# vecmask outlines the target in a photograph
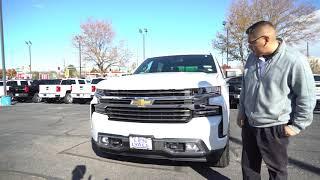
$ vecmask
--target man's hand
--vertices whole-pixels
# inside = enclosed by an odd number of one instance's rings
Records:
[[[291,129],[293,128],[291,128],[287,125],[284,126],[285,135],[288,136],[288,137],[297,135],[299,133],[297,133],[293,130]]]
[[[246,121],[246,116],[242,114],[238,113],[237,120],[237,124],[241,129],[244,124],[245,119]]]

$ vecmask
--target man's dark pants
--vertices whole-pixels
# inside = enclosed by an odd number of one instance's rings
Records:
[[[242,172],[244,180],[257,180],[261,179],[260,173],[262,160],[263,159],[268,169],[269,175],[269,179],[282,180],[287,180],[287,168],[288,160],[287,149],[289,141],[288,137],[285,136],[284,125],[281,125],[264,128],[258,128],[250,126],[247,121],[242,128],[242,140],[243,144],[241,165],[242,163]]]

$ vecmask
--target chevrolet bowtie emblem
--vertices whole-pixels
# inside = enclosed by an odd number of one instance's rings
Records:
[[[132,100],[131,104],[134,105],[138,106],[139,107],[144,107],[148,105],[151,105],[152,103],[152,101],[151,100],[143,99],[135,99],[133,100]]]

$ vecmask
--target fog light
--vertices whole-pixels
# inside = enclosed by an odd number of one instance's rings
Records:
[[[166,142],[166,146],[167,148],[176,152],[184,152],[185,150],[185,145],[184,143],[170,142]]]
[[[104,136],[102,137],[101,138],[101,143],[105,144],[103,145],[108,145],[109,144],[109,140],[108,137]]]
[[[187,143],[185,144],[186,146],[186,151],[193,152],[198,152],[200,150],[196,143]]]
[[[114,146],[112,147],[122,146],[122,140],[117,138],[109,138],[110,145]]]

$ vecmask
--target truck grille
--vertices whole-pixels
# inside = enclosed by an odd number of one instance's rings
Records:
[[[96,112],[108,115],[108,120],[119,121],[124,121],[146,123],[159,123],[163,122],[170,123],[185,123],[192,119],[192,117],[202,117],[210,115],[221,115],[221,107],[214,106],[206,107],[198,106],[208,102],[208,96],[194,96],[196,89],[187,89],[185,90],[136,90],[132,91],[126,90],[104,90],[104,96],[100,99],[100,103],[95,106]],[[136,100],[141,100],[148,103],[139,104]]]
[[[150,122],[184,122],[188,121],[191,117],[192,113],[191,110],[183,108],[177,108],[173,109],[169,108],[145,108],[139,107],[141,108],[129,107],[107,107],[105,111],[109,118],[109,120],[124,121],[129,121]]]

